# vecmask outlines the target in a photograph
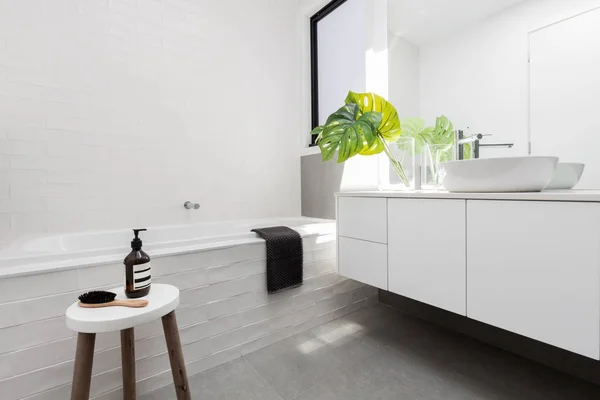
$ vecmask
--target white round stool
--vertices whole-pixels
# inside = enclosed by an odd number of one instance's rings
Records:
[[[82,308],[76,302],[66,310],[66,322],[69,329],[78,332],[71,400],[88,400],[89,398],[96,333],[116,331],[121,331],[121,347],[124,400],[136,400],[136,389],[134,327],[157,319],[161,317],[167,346],[171,368],[178,400],[191,400],[191,398],[175,313],[175,309],[179,303],[179,290],[172,285],[160,284],[152,284],[150,292],[144,299],[148,299],[148,306],[141,308],[117,307],[93,308]],[[109,290],[117,294],[117,299],[126,299],[123,287]]]

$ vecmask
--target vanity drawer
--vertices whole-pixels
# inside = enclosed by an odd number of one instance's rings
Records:
[[[340,275],[344,276],[375,287],[386,290],[388,289],[388,282],[387,273],[388,269],[387,260],[387,245],[338,236],[338,271]]]
[[[338,211],[337,215],[338,225],[338,234],[345,237],[358,239],[387,244],[387,200],[383,198],[349,197],[340,197],[338,200]]]

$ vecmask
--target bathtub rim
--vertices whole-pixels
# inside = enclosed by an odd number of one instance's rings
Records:
[[[117,263],[121,263],[126,254],[116,254],[98,255],[87,257],[83,257],[57,261],[52,261],[24,264],[23,265],[0,267],[0,279],[7,279],[26,276],[37,275],[66,271],[76,269],[82,269]],[[152,251],[151,257],[154,259],[172,256],[176,256],[200,252],[225,249],[243,245],[252,245],[265,243],[265,240],[258,237],[238,237],[242,235],[253,234],[249,232],[245,234],[235,234],[223,236],[223,240],[212,242],[201,243],[185,246],[176,246]],[[304,217],[309,221],[313,222],[313,224],[331,224],[332,228],[330,232],[310,232],[297,226],[291,226],[292,229],[296,229],[300,234],[302,238],[330,235],[335,236],[335,220]]]

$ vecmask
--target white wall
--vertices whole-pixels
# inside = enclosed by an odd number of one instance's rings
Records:
[[[599,0],[532,0],[521,4],[452,36],[424,45],[420,50],[421,71],[420,82],[420,106],[422,116],[429,120],[442,113],[450,117],[457,128],[471,127],[470,133],[480,132],[494,134],[488,142],[515,142],[514,149],[484,149],[481,156],[527,155],[528,107],[528,33],[541,27],[600,5]]]
[[[389,86],[389,99],[396,108],[401,119],[412,117],[420,117],[419,100],[419,70],[420,66],[419,59],[419,47],[397,35],[390,33],[388,39]]]
[[[242,0],[211,1],[159,0],[36,0],[22,1],[0,0],[0,242],[30,234],[192,222],[196,221],[300,214],[298,139],[301,135],[302,58],[298,1]],[[202,207],[198,212],[188,212],[181,207],[185,200],[198,201]]]

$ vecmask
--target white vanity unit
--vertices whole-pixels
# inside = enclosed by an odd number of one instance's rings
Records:
[[[364,283],[595,359],[600,359],[600,191],[571,191],[533,193],[476,193],[414,192],[347,192],[337,194],[338,269],[340,274]]]

